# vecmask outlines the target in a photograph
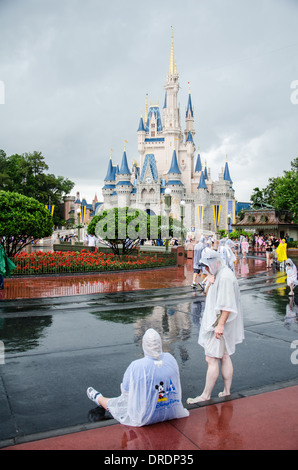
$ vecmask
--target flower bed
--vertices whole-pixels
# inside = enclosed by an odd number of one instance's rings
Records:
[[[135,255],[120,257],[113,254],[90,252],[83,250],[79,252],[72,251],[62,252],[39,252],[28,254],[23,252],[15,256],[13,260],[16,265],[16,269],[12,271],[12,275],[45,274],[73,273],[80,272],[91,272],[121,270],[126,270],[167,266],[176,264],[175,256],[171,255],[165,256],[159,255],[143,255],[141,256]]]

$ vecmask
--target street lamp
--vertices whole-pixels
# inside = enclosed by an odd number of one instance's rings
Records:
[[[166,188],[165,191],[164,202],[165,200],[165,205],[164,209],[166,214],[168,226],[168,236],[169,234],[169,230],[170,222],[169,220],[171,208],[171,190],[170,188]],[[166,242],[166,251],[168,251],[169,240],[167,237]]]
[[[165,190],[165,194],[164,198],[165,202],[165,211],[168,217],[171,209],[171,190],[170,188],[166,188]]]
[[[181,219],[181,245],[183,245],[183,223],[185,212],[185,202],[186,201],[182,200],[180,202]]]
[[[78,242],[82,241],[81,240],[81,229],[80,225],[81,221],[81,208],[78,208],[76,212],[77,212],[77,220],[78,236]]]

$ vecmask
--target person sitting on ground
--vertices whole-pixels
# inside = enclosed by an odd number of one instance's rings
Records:
[[[145,333],[142,339],[142,345],[144,353],[144,357],[132,362],[125,372],[121,386],[121,396],[113,398],[107,398],[90,386],[87,390],[87,394],[88,398],[98,405],[109,411],[114,418],[122,424],[132,426],[138,427],[172,419],[185,417],[189,416],[189,412],[183,406],[181,400],[181,391],[180,376],[177,362],[173,356],[169,353],[163,353],[161,337],[154,329],[150,328]]]

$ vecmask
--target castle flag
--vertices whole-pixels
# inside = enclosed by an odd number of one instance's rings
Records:
[[[49,211],[52,216],[53,216],[54,208],[56,206],[52,205],[45,205],[45,206]]]
[[[202,204],[198,205],[198,214],[200,227],[202,227],[203,223],[204,207],[204,205],[200,205]]]
[[[221,205],[213,205],[213,211],[214,219],[215,229],[217,232],[217,228],[219,224],[219,221],[221,209]]]

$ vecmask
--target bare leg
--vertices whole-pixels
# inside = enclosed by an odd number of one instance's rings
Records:
[[[205,387],[201,395],[196,397],[197,398],[188,398],[187,401],[188,404],[192,404],[208,400],[211,398],[211,394],[217,380],[219,373],[219,368],[218,359],[213,357],[206,356],[206,361],[208,365],[208,367],[206,377]]]
[[[230,395],[231,386],[233,377],[233,365],[230,357],[227,353],[222,357],[221,362],[221,371],[224,383],[224,388],[223,392],[220,392],[219,395],[221,397]]]
[[[98,404],[107,410],[107,403],[109,399],[109,398],[104,397],[101,395],[99,396],[98,396],[97,400]]]
[[[88,398],[99,406],[100,406],[107,410],[107,403],[109,399],[105,397],[99,392],[92,387],[89,387],[87,390],[87,394]]]

